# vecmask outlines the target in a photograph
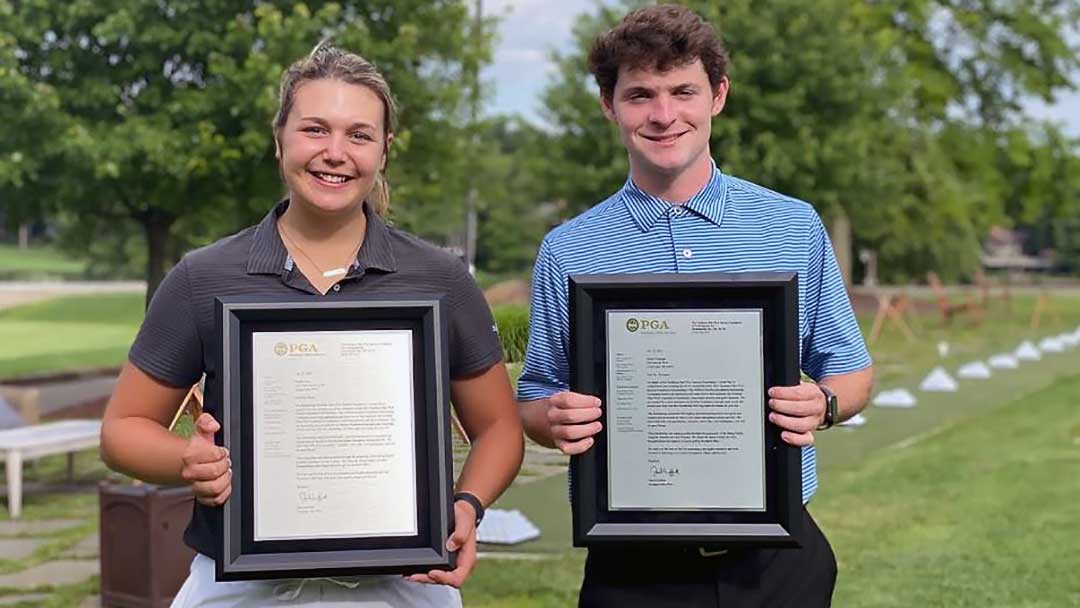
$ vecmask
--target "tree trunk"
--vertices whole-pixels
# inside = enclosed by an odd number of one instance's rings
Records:
[[[147,287],[145,305],[148,308],[153,295],[163,279],[166,273],[169,260],[168,252],[170,251],[170,230],[175,218],[160,214],[150,212],[142,220],[147,246],[147,253],[146,279]]]
[[[837,210],[833,218],[830,236],[839,268],[845,285],[849,288],[852,286],[852,228],[851,223],[846,214],[841,210]]]
[[[18,230],[18,248],[21,250],[26,250],[29,246],[29,225],[24,223],[19,225]]]

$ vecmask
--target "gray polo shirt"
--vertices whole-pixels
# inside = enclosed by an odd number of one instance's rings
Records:
[[[185,255],[163,280],[152,300],[143,323],[128,356],[132,364],[167,385],[187,388],[206,373],[207,399],[204,409],[220,420],[219,405],[210,398],[219,393],[218,353],[214,352],[214,297],[234,295],[286,295],[319,298],[346,298],[357,294],[367,297],[444,297],[447,306],[450,377],[463,378],[485,370],[503,358],[493,318],[480,290],[461,261],[418,238],[389,227],[365,205],[367,227],[363,244],[345,278],[325,295],[319,294],[294,264],[276,228],[277,219],[288,207],[287,199],[279,204],[257,225]],[[193,518],[185,534],[185,542],[202,554],[215,558],[221,529],[221,509],[196,504]],[[217,443],[223,442],[219,431]]]

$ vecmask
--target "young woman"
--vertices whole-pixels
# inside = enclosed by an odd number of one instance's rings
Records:
[[[289,194],[257,225],[184,256],[157,290],[104,415],[101,452],[108,466],[139,479],[160,484],[190,484],[198,501],[184,540],[199,553],[173,606],[305,605],[460,606],[459,588],[476,562],[474,497],[482,505],[490,504],[508,486],[520,466],[523,447],[522,433],[490,311],[463,264],[417,238],[387,226],[381,217],[388,210],[389,194],[383,175],[394,133],[396,107],[385,80],[367,60],[324,43],[282,74],[279,110],[273,124],[279,169]],[[232,463],[221,444],[218,404],[208,401],[189,441],[171,435],[165,428],[188,388],[205,373],[210,396],[220,381],[213,344],[213,298],[236,294],[306,294],[313,299],[404,294],[445,296],[448,307],[451,398],[473,444],[455,490],[472,496],[455,502],[455,531],[447,541],[448,549],[458,551],[457,569],[408,577],[360,577],[338,580],[214,582],[214,562],[221,531],[221,506],[230,496]]]

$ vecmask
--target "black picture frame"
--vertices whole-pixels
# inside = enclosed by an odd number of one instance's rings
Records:
[[[570,390],[600,397],[602,403],[607,403],[607,310],[757,309],[762,310],[763,386],[764,430],[765,511],[759,512],[731,511],[613,510],[607,507],[607,408],[601,407],[602,431],[594,436],[595,444],[585,453],[571,457],[571,494],[574,546],[585,547],[652,544],[727,547],[798,546],[802,481],[800,448],[782,442],[779,428],[767,421],[767,389],[773,386],[791,386],[800,383],[798,347],[798,280],[796,272],[756,273],[628,274],[571,275],[568,280],[570,328]]]
[[[231,496],[222,507],[222,529],[215,575],[218,581],[342,576],[376,574],[405,574],[454,569],[456,554],[446,551],[445,542],[454,528],[451,441],[450,434],[448,341],[445,303],[440,299],[351,299],[317,300],[297,297],[235,296],[215,299],[216,351],[220,357],[220,402],[225,447],[230,451],[233,472]],[[253,522],[253,419],[251,405],[253,389],[251,335],[254,331],[341,331],[403,329],[412,330],[417,500],[417,535],[409,536],[254,541]]]

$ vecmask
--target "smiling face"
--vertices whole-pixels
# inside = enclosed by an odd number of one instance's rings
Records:
[[[711,119],[723,109],[728,87],[726,76],[720,81],[714,93],[703,65],[698,59],[690,63],[664,71],[620,68],[611,99],[602,98],[605,116],[619,127],[621,139],[629,154],[632,173],[636,180],[673,182],[684,176],[701,174],[707,177],[711,169],[709,150]]]
[[[384,104],[376,93],[365,86],[350,84],[334,79],[321,79],[303,83],[295,92],[295,99],[286,121],[277,133],[278,155],[281,171],[289,191],[290,201],[329,214],[351,211],[369,195],[378,172],[384,167],[387,151],[393,136],[384,129]]]

